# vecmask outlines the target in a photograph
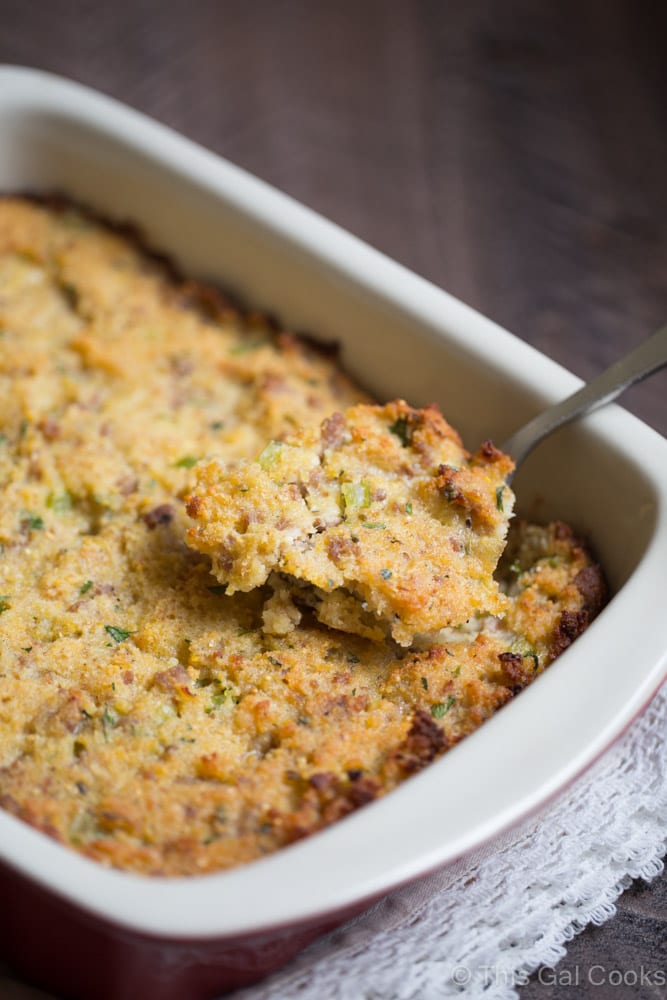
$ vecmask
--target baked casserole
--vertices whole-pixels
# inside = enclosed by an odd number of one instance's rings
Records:
[[[507,459],[491,447],[471,458],[438,412],[416,411],[399,401],[376,409],[329,354],[251,313],[239,312],[216,290],[180,279],[132,238],[63,203],[4,197],[0,206],[0,805],[46,834],[100,862],[145,874],[184,875],[227,868],[259,857],[320,829],[390,790],[466,736],[534,679],[590,622],[604,602],[604,577],[582,541],[563,523],[543,527],[515,520],[503,540],[511,508]],[[367,538],[391,543],[369,514],[385,486],[356,469],[370,436],[355,446],[345,435],[364,418],[401,459],[438,426],[451,453],[419,470],[426,494],[402,496],[402,529],[416,513],[435,517],[445,503],[475,544],[490,540],[478,595],[432,616],[440,593],[404,612],[391,595],[400,574],[387,552],[360,543],[354,572],[335,564],[341,578],[315,578],[311,570],[274,556],[294,551],[274,544],[256,576],[236,581],[220,547],[221,501],[236,476],[235,515],[247,515],[252,491],[301,483],[302,454],[331,436],[329,452],[346,452],[332,519],[305,532],[326,539],[353,515]],[[475,510],[457,500],[479,484],[461,484],[461,468],[487,474],[486,501]],[[271,480],[290,450],[299,452],[295,475]],[[358,566],[373,574],[375,590],[360,590]],[[484,537],[472,518],[485,516],[491,526]],[[373,606],[376,590],[393,604]],[[397,548],[408,552],[409,534]]]

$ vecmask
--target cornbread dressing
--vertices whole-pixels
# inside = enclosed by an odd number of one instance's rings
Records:
[[[466,736],[543,670],[586,626],[604,602],[603,576],[583,545],[565,524],[542,527],[513,521],[498,576],[503,591],[494,614],[480,612],[405,650],[383,634],[366,637],[326,627],[306,604],[299,605],[279,572],[249,591],[230,594],[213,574],[210,556],[185,544],[193,522],[184,509],[206,467],[255,461],[270,440],[283,446],[294,434],[320,434],[323,422],[368,400],[327,355],[253,314],[240,314],[215,290],[180,280],[129,237],[66,205],[3,197],[0,207],[0,806],[60,842],[108,865],[150,875],[187,875],[227,868],[267,854],[321,828],[387,792]]]

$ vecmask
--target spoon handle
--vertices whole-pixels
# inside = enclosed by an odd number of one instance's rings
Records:
[[[660,329],[636,348],[587,384],[568,397],[539,414],[503,443],[501,449],[510,454],[518,466],[542,439],[565,424],[612,401],[628,388],[667,365],[667,326]]]

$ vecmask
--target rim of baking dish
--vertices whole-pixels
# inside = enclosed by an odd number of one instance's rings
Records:
[[[639,565],[599,618],[539,681],[448,754],[386,796],[314,836],[262,859],[229,871],[187,878],[153,879],[108,869],[62,846],[5,813],[0,813],[0,858],[20,873],[93,915],[145,935],[176,939],[233,937],[310,920],[372,898],[471,851],[540,807],[583,771],[625,730],[658,688],[667,670],[667,642],[658,607],[665,585],[663,554],[667,545],[667,441],[617,405],[588,417],[586,430],[642,468],[655,498],[653,534]],[[457,343],[471,356],[488,356],[488,340],[493,337],[497,369],[513,374],[527,369],[554,401],[582,384],[572,374],[457,300],[282,193],[148,117],[86,87],[42,71],[0,65],[0,109],[64,116],[137,150],[165,168],[177,165],[180,174],[317,258],[432,329],[434,337]],[[539,726],[540,754],[530,752]],[[484,795],[469,796],[470,788],[483,788]]]

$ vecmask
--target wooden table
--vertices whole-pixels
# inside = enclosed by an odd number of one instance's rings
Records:
[[[105,5],[77,0],[31,5],[22,0],[0,0],[0,60],[42,67],[83,81],[151,114],[286,191],[482,311],[583,377],[591,376],[667,319],[667,64],[664,57],[667,5],[629,0],[589,0],[536,3],[529,0],[423,0],[171,0],[119,0]],[[667,878],[625,892],[613,921],[583,933],[569,948],[563,967],[667,968]],[[624,405],[667,434],[667,371],[628,393]],[[532,980],[521,992],[523,1000],[574,997],[571,987]],[[601,998],[599,988],[582,983],[575,996]],[[658,988],[640,996],[664,996]]]

